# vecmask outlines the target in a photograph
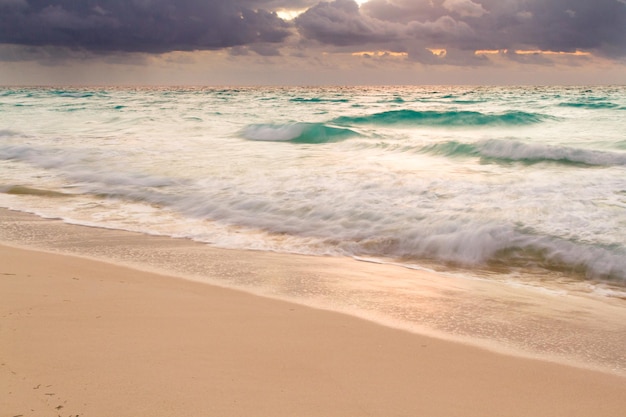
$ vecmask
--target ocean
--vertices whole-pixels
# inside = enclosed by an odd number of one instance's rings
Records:
[[[532,281],[548,275],[593,284],[626,285],[626,87],[443,87],[428,87],[228,88],[3,88],[0,93],[0,206],[61,219],[73,223],[192,239],[220,247],[352,257],[456,273]]]
[[[232,265],[190,247],[132,246],[117,235],[82,235],[26,221],[0,223],[0,240],[52,249],[152,266],[209,282],[354,314],[380,323],[415,331],[433,330],[440,336],[499,342],[504,347],[565,358],[625,374],[626,224],[626,87],[478,87],[423,86],[417,87],[175,87],[151,88],[75,87],[0,88],[0,207],[106,231],[129,231],[221,248],[254,251],[270,258],[241,259],[239,267],[245,274],[232,274]],[[346,271],[327,261],[347,258],[395,268]],[[272,269],[275,253],[312,255],[311,261],[284,267],[284,258]],[[447,282],[442,289],[410,272],[429,271]],[[504,286],[496,291],[488,283]]]

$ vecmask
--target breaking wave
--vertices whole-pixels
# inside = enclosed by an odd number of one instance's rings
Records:
[[[581,164],[595,166],[621,166],[626,165],[626,154],[622,153],[590,150],[570,147],[523,143],[518,141],[499,140],[493,139],[472,144],[453,141],[440,143],[422,148],[420,152],[443,155],[451,157],[464,156],[476,156],[493,160],[510,161],[519,161],[529,163],[538,163],[548,161],[569,164]]]
[[[243,129],[241,134],[245,139],[257,141],[271,141],[303,143],[323,143],[339,141],[351,137],[360,135],[352,130],[345,128],[329,126],[321,123],[292,123],[290,124],[256,124],[250,125]]]
[[[308,199],[276,202],[262,196],[229,196],[226,200],[216,201],[214,197],[195,194],[174,203],[177,210],[198,218],[207,218],[265,232],[270,236],[278,236],[287,246],[272,247],[272,250],[289,251],[296,250],[303,253],[392,258],[411,263],[429,260],[460,267],[491,266],[499,269],[532,268],[557,271],[592,279],[626,283],[626,252],[623,245],[599,245],[526,231],[505,223],[493,223],[471,220],[467,217],[435,214],[423,217],[391,209],[384,215],[360,200],[350,201],[326,200],[323,205],[312,196]]]
[[[150,175],[138,172],[133,173],[115,169],[103,159],[97,164],[100,158],[86,151],[37,147],[33,147],[26,145],[0,146],[0,160],[25,162],[34,166],[48,170],[53,170],[60,173],[70,180],[85,184],[99,184],[111,187],[152,187],[156,188],[174,185],[180,182],[171,178]]]
[[[554,237],[529,234],[505,225],[494,225],[462,224],[458,222],[438,222],[434,219],[428,219],[395,236],[379,236],[363,240],[350,246],[348,252],[358,256],[383,256],[402,259],[407,261],[428,259],[463,267],[488,266],[499,268],[537,268],[567,273],[590,279],[602,280],[626,283],[626,253],[623,247],[604,247],[577,242]]]
[[[414,211],[385,204],[384,195],[372,200],[367,184],[345,194],[320,192],[315,186],[293,198],[286,192],[281,198],[261,192],[241,190],[223,193],[224,189],[237,189],[218,178],[189,181],[134,172],[122,167],[113,170],[104,162],[95,164],[93,156],[84,152],[22,146],[0,147],[0,159],[21,161],[59,173],[72,182],[80,184],[80,192],[131,202],[144,202],[181,213],[187,218],[205,219],[236,228],[266,233],[268,237],[284,243],[269,249],[308,253],[384,257],[405,260],[431,260],[461,266],[491,265],[508,268],[525,268],[534,267],[570,273],[589,278],[626,283],[626,250],[622,244],[606,245],[594,244],[523,230],[512,224],[475,220],[460,213],[455,215]],[[0,188],[0,192],[46,197],[62,197],[66,194],[35,187],[12,186]],[[462,154],[480,152],[475,145],[448,143],[451,153]],[[214,233],[202,236],[193,234],[186,236],[201,241],[216,242]],[[392,202],[393,196],[387,195]]]
[[[616,109],[620,107],[619,105],[611,102],[606,102],[564,102],[559,104],[560,107],[568,107],[594,110],[595,109]]]
[[[362,116],[344,116],[334,119],[332,122],[340,125],[363,124],[386,125],[412,125],[469,127],[476,126],[488,126],[509,125],[513,126],[539,123],[550,118],[550,116],[534,113],[530,113],[518,111],[513,111],[497,114],[488,114],[472,111],[420,111],[403,109],[405,110],[400,110],[388,111]]]

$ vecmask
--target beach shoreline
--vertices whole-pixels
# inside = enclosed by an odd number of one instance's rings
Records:
[[[502,353],[557,362],[626,376],[626,357],[623,350],[626,340],[623,324],[626,320],[626,305],[621,297],[600,296],[579,283],[547,286],[542,282],[534,286],[518,281],[504,281],[409,268],[400,265],[361,261],[344,257],[325,257],[261,251],[219,248],[187,239],[73,224],[28,213],[0,208],[0,242],[14,247],[71,255],[245,292],[260,296],[350,315],[389,327],[480,347]]]
[[[0,402],[1,415],[113,415],[120,416],[223,415],[311,416],[382,415],[475,416],[496,415],[519,416],[621,416],[626,405],[626,379],[619,375],[498,352],[414,331],[410,332],[338,312],[277,299],[280,295],[255,290],[255,279],[280,279],[290,275],[327,275],[332,277],[364,274],[385,269],[354,261],[349,272],[343,260],[326,259],[311,270],[311,257],[214,250],[203,252],[214,268],[206,273],[224,277],[250,274],[248,292],[162,274],[148,271],[71,254],[73,250],[57,231],[77,232],[84,248],[115,246],[129,252],[129,242],[140,242],[158,255],[165,253],[158,239],[165,239],[176,254],[192,253],[193,242],[75,226],[1,209],[3,232],[0,250],[1,335],[2,353],[0,385],[7,394]],[[58,236],[57,253],[45,252],[36,243],[43,236]],[[424,291],[440,289],[424,272]],[[477,289],[475,282],[455,283],[464,289]],[[21,243],[10,239],[18,229],[23,233]],[[365,269],[355,270],[354,264],[363,264]]]

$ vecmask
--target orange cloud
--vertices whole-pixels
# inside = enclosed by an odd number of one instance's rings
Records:
[[[593,55],[589,52],[577,50],[574,52],[554,51],[548,50],[515,50],[514,53],[520,55],[546,55],[569,56],[590,56]],[[494,55],[505,54],[509,53],[509,49],[504,49],[500,50],[477,50],[473,53],[476,55]]]
[[[549,50],[515,50],[515,53],[521,55],[529,55],[533,54],[540,55],[556,55],[577,56],[591,56],[592,54],[588,52],[577,50],[573,52],[553,51]]]
[[[384,57],[403,58],[408,56],[408,53],[404,52],[381,51],[361,51],[357,52],[354,52],[350,55],[354,56],[358,56],[362,57],[366,56],[377,57]]]
[[[447,50],[443,48],[425,48],[429,51],[434,55],[439,57],[443,57],[446,56],[447,52]]]

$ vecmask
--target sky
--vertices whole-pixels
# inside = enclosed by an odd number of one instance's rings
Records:
[[[0,0],[0,85],[406,85],[442,84],[467,85],[626,84],[626,0],[359,0],[88,0]]]

